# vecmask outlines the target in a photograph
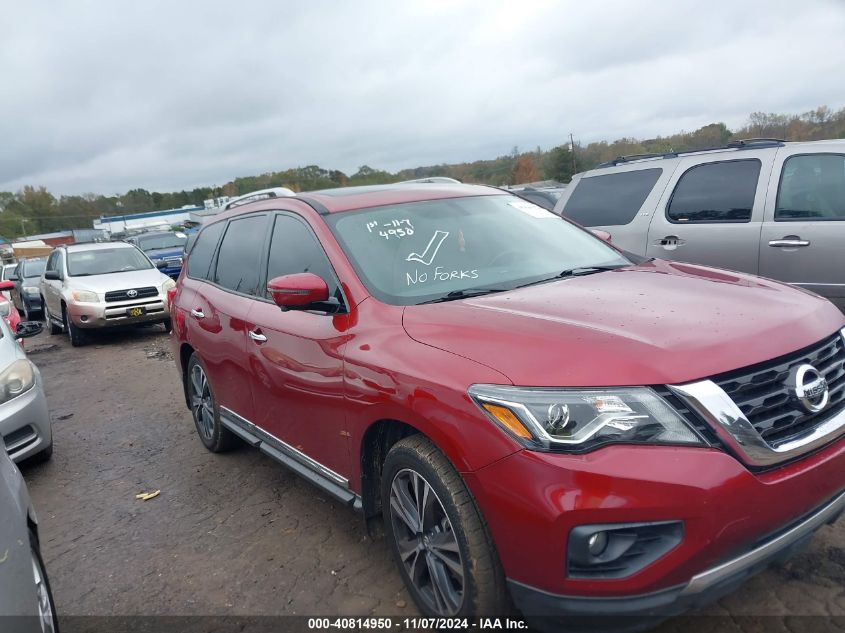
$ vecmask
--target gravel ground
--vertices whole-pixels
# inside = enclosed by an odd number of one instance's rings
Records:
[[[71,349],[66,337],[43,334],[26,342],[32,360],[41,370],[54,424],[55,454],[49,463],[22,465],[41,522],[42,548],[59,612],[62,616],[145,615],[213,615],[242,616],[286,614],[413,617],[416,613],[383,542],[366,539],[360,516],[255,450],[244,448],[223,455],[211,454],[201,445],[183,401],[166,334],[156,327],[100,335],[87,348]],[[785,566],[768,570],[705,612],[715,617],[689,617],[664,623],[661,631],[736,630],[756,631],[845,630],[845,521],[821,529],[808,549]],[[147,501],[136,500],[137,493],[160,490],[160,496]],[[762,615],[824,617],[756,618]]]

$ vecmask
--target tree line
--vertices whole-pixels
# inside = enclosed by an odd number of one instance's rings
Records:
[[[204,200],[222,195],[234,196],[269,187],[284,186],[299,192],[344,186],[382,184],[417,178],[446,176],[470,183],[483,183],[500,186],[550,180],[565,183],[576,173],[623,155],[680,151],[721,146],[736,139],[766,137],[797,141],[845,137],[845,108],[835,110],[822,106],[802,114],[752,113],[743,127],[732,131],[723,123],[712,123],[693,131],[647,139],[624,138],[611,142],[561,144],[546,150],[521,151],[516,146],[507,154],[495,158],[463,163],[422,166],[392,173],[364,165],[351,175],[313,165],[252,176],[237,177],[221,186],[200,187],[176,192],[152,192],[139,188],[114,196],[95,194],[55,196],[43,186],[26,186],[16,192],[0,192],[0,235],[10,238],[73,228],[90,228],[94,219],[104,215],[116,215],[177,208],[187,205],[202,206]]]

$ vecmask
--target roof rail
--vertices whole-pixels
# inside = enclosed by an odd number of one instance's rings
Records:
[[[275,187],[271,188],[259,190],[242,195],[229,201],[224,205],[223,209],[227,210],[240,205],[259,200],[280,197],[295,197],[297,194],[290,189],[285,187]]]
[[[463,184],[458,180],[450,177],[436,176],[400,181],[394,184],[417,184],[421,183],[456,184]]]
[[[656,153],[636,154],[620,156],[604,163],[599,164],[595,169],[610,167],[635,161],[660,158],[662,159],[675,158],[682,155],[730,149],[758,149],[762,148],[783,146],[786,142],[785,140],[772,138],[752,138],[750,139],[742,139],[734,141],[722,146],[709,147],[678,151],[672,151],[664,153]]]

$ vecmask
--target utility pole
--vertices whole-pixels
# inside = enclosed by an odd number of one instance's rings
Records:
[[[573,135],[570,131],[570,150],[572,159],[572,163],[573,175],[577,172],[575,152]]]
[[[26,219],[22,217],[21,218],[21,224],[22,232],[21,237],[24,238],[26,237],[26,233],[25,224]]]

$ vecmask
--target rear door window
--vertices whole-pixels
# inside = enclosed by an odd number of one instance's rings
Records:
[[[226,222],[219,222],[208,226],[201,231],[193,247],[190,251],[188,259],[188,276],[199,279],[207,279],[209,271],[211,260],[221,234],[226,225]]]
[[[813,154],[792,156],[785,161],[778,193],[775,217],[776,221],[789,221],[812,220],[828,221],[845,220],[845,156],[837,154]]]
[[[582,178],[563,208],[563,215],[586,227],[624,225],[630,223],[637,214],[662,173],[662,168],[651,168],[636,171],[632,171]]]
[[[223,287],[241,293],[255,295],[258,288],[261,251],[265,235],[266,215],[260,215],[230,221],[220,245],[213,282]]]
[[[667,208],[667,218],[671,223],[717,223],[750,222],[762,162],[757,159],[731,161],[706,163],[695,166],[686,171],[678,181]]]

